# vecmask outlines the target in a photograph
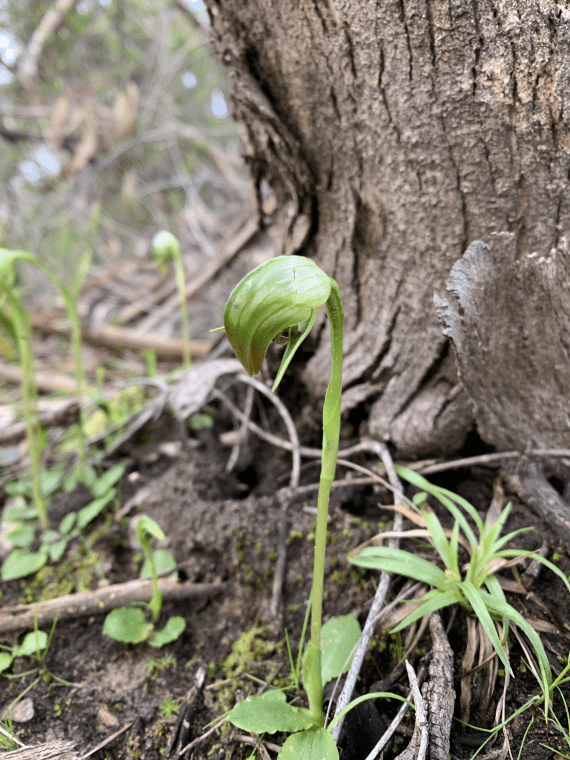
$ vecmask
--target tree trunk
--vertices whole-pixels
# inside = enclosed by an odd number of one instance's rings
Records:
[[[570,230],[570,11],[552,0],[481,0],[471,3],[464,0],[306,0],[297,3],[272,0],[208,0],[216,50],[232,77],[234,114],[244,125],[244,149],[263,207],[264,181],[274,190],[279,210],[273,220],[279,253],[299,252],[313,257],[339,283],[345,303],[346,329],[343,409],[366,412],[369,435],[391,441],[401,457],[452,454],[461,447],[474,422],[473,405],[457,377],[454,356],[438,320],[433,300],[436,291],[443,295],[450,270],[474,240],[490,243],[492,233],[511,233],[515,261],[535,252],[541,257],[564,245]],[[328,376],[328,348],[322,332],[314,354],[302,372],[308,389],[321,396]]]

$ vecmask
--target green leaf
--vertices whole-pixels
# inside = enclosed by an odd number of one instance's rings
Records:
[[[67,538],[62,538],[53,544],[49,548],[49,552],[50,560],[55,563],[59,561],[65,552],[67,546],[68,540]]]
[[[10,667],[13,661],[13,657],[10,653],[6,652],[0,652],[0,672],[2,672]]]
[[[507,656],[504,651],[499,638],[488,608],[488,600],[490,595],[477,589],[470,582],[466,581],[461,586],[464,593],[475,614],[479,620],[492,645],[504,666],[513,677],[514,675]]]
[[[422,509],[423,516],[432,541],[437,552],[441,558],[446,568],[456,572],[457,563],[454,559],[451,550],[450,544],[445,534],[444,529],[436,514],[426,509]]]
[[[542,678],[541,686],[546,690],[552,681],[552,674],[549,662],[541,640],[538,634],[519,612],[508,603],[499,603],[489,594],[479,589],[479,593],[483,599],[485,604],[490,611],[499,616],[506,616],[522,630],[529,639],[534,649],[539,662]]]
[[[286,739],[279,756],[279,760],[339,760],[339,754],[334,740],[329,732],[325,729],[321,727],[303,731],[294,734]]]
[[[104,474],[97,478],[90,489],[93,496],[96,497],[102,497],[106,495],[112,487],[120,480],[123,475],[127,465],[127,462],[122,462],[107,470]]]
[[[142,545],[149,542],[145,534],[148,534],[160,540],[164,540],[165,536],[159,525],[151,518],[146,515],[142,515],[137,522],[136,529],[137,537]]]
[[[77,527],[81,530],[86,527],[89,523],[97,517],[113,499],[115,496],[115,490],[113,489],[104,496],[97,498],[89,504],[81,509],[77,514]]]
[[[33,543],[35,536],[35,532],[33,526],[29,524],[20,524],[5,537],[13,547],[21,549],[27,548]]]
[[[348,659],[361,634],[361,628],[356,618],[349,614],[343,616],[333,617],[322,626],[321,633],[321,670],[323,686],[343,673],[348,671],[352,658]]]
[[[48,557],[47,552],[43,549],[37,552],[32,552],[22,549],[16,549],[5,559],[2,565],[1,575],[1,579],[5,581],[26,577],[34,574],[46,564]]]
[[[278,731],[292,732],[299,731],[311,727],[314,721],[310,712],[305,709],[287,704],[285,695],[282,691],[271,690],[259,696],[249,697],[235,705],[227,716],[229,721],[238,728],[255,733],[274,733]]]
[[[46,649],[48,641],[48,635],[43,631],[39,630],[35,630],[28,633],[24,638],[21,645],[13,650],[14,656],[34,656]]]
[[[76,512],[70,512],[63,518],[59,526],[59,531],[63,534],[67,534],[71,531],[74,526],[77,516]]]
[[[60,487],[64,477],[64,468],[61,466],[55,467],[48,470],[42,470],[40,474],[40,485],[42,493],[45,497],[51,497]]]
[[[321,666],[321,649],[313,644],[310,639],[303,656],[301,677],[303,685],[307,694],[310,706],[315,712],[322,708],[322,689]]]
[[[112,611],[106,616],[104,624],[103,633],[117,640],[126,643],[140,643],[148,638],[152,630],[152,624],[147,622],[143,610],[135,607],[129,607],[125,606]]]
[[[172,569],[176,566],[176,561],[170,552],[166,550],[161,549],[152,553],[157,574],[160,574]],[[148,559],[145,559],[140,572],[140,578],[148,578],[152,577],[151,565]]]
[[[386,547],[373,547],[366,547],[355,557],[350,559],[350,563],[367,568],[390,572],[415,579],[428,585],[442,587],[446,584],[446,576],[442,570],[428,561],[403,550]]]
[[[460,524],[462,529],[470,544],[474,548],[477,544],[477,540],[475,535],[464,515],[456,506],[454,502],[459,503],[472,518],[476,525],[480,534],[483,529],[483,523],[475,508],[465,500],[449,491],[438,487],[434,485],[417,473],[404,467],[396,465],[396,470],[397,474],[408,482],[420,489],[429,493],[440,501],[452,514]]]
[[[190,429],[194,431],[198,431],[204,429],[213,427],[214,422],[211,416],[207,414],[196,413],[191,415],[188,422]]]
[[[154,647],[159,648],[179,638],[186,626],[185,620],[180,616],[172,616],[167,622],[162,630],[154,630],[149,641],[149,644]]]

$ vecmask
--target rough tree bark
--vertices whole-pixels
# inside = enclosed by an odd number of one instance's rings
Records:
[[[400,456],[409,457],[455,453],[474,424],[474,408],[456,373],[454,356],[435,313],[434,290],[443,296],[449,272],[474,240],[490,243],[492,233],[510,233],[515,262],[531,254],[548,257],[554,249],[564,249],[570,230],[570,10],[554,0],[263,0],[206,0],[212,21],[215,49],[232,77],[234,114],[244,125],[244,150],[263,205],[264,182],[275,192],[279,209],[273,222],[279,253],[300,252],[311,256],[340,283],[345,301],[347,318],[344,408],[365,407],[370,435],[393,442]],[[328,359],[323,337],[303,373],[308,388],[321,395],[326,380]],[[502,444],[497,430],[489,438]],[[488,427],[501,421],[487,417]]]

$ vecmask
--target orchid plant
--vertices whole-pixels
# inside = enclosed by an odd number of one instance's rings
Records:
[[[280,756],[283,760],[338,760],[339,754],[331,732],[333,726],[355,703],[348,705],[326,728],[323,707],[323,681],[335,678],[347,669],[350,658],[338,658],[336,668],[323,667],[325,659],[330,664],[330,646],[338,648],[340,639],[348,654],[360,636],[360,629],[354,617],[333,618],[322,627],[322,615],[327,521],[330,492],[335,473],[340,432],[343,338],[343,307],[338,284],[309,259],[299,256],[281,256],[264,262],[244,277],[232,292],[225,308],[223,328],[236,355],[250,376],[259,372],[269,345],[273,340],[286,346],[273,388],[277,388],[296,351],[313,326],[319,308],[325,305],[331,328],[331,376],[324,400],[322,461],[318,495],[311,605],[310,640],[303,656],[302,681],[308,699],[309,709],[288,704],[283,691],[271,690],[258,697],[249,697],[235,706],[227,717],[236,727],[256,733],[286,732],[291,734],[285,741]],[[341,634],[329,636],[330,626],[336,630],[341,626]],[[394,695],[372,694],[364,698]]]

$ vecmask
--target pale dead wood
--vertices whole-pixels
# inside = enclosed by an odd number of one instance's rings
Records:
[[[133,602],[149,602],[153,592],[151,579],[137,579],[125,583],[113,585],[92,591],[77,593],[34,604],[22,605],[0,609],[0,633],[26,629],[33,629],[36,624],[40,627],[51,624],[57,617],[58,621],[79,617],[101,614]],[[202,600],[223,592],[226,587],[226,583],[211,583],[197,584],[188,582],[180,583],[170,578],[159,578],[158,583],[165,600],[197,599]]]
[[[430,738],[429,742],[430,760],[447,760],[449,756],[450,736],[455,700],[455,692],[453,688],[453,651],[450,646],[438,612],[430,616],[430,631],[432,639],[432,656],[429,666],[429,679],[422,689],[423,696],[428,709],[430,728]]]
[[[170,757],[175,749],[186,745],[190,736],[192,728],[191,722],[195,711],[198,698],[202,691],[207,672],[206,666],[200,665],[194,675],[192,684],[186,693],[182,702],[176,723],[173,730],[172,735],[164,752],[165,757]]]
[[[410,664],[406,661],[405,663],[415,706],[415,722],[413,735],[408,746],[403,752],[398,755],[396,760],[425,760],[429,741],[429,726],[428,717],[430,709],[424,702],[424,698],[418,684],[418,680],[414,671]],[[430,753],[430,758],[436,760],[436,756]]]
[[[34,747],[27,747],[1,754],[2,760],[79,760],[79,756],[75,751],[75,745],[73,742],[59,741],[55,741]]]
[[[36,384],[39,391],[50,393],[63,391],[73,393],[76,389],[76,383],[74,378],[69,375],[57,372],[47,371],[37,371],[35,374]],[[21,385],[22,381],[22,372],[19,366],[13,365],[7,365],[0,361],[0,377],[5,379],[14,384]]]
[[[42,427],[66,426],[78,420],[79,412],[79,405],[75,399],[71,398],[63,400],[57,400],[51,409],[40,412],[39,421]],[[18,420],[10,423],[4,428],[0,429],[0,445],[13,443],[23,439],[26,435],[26,421]],[[2,370],[3,365],[0,365],[0,375]]]
[[[478,430],[483,440],[501,450],[518,449],[521,453],[530,448],[567,447],[570,441],[567,398],[570,394],[570,359],[563,338],[570,331],[570,295],[566,286],[570,273],[570,254],[565,243],[541,255],[534,253],[521,254],[514,233],[492,234],[487,242],[474,241],[453,267],[446,283],[447,299],[435,298],[445,334],[453,341],[460,377],[474,406]]]
[[[131,349],[137,351],[145,349],[154,349],[158,358],[162,360],[177,360],[182,358],[184,354],[184,341],[160,335],[140,332],[134,329],[121,327],[114,325],[106,325],[97,330],[91,330],[84,326],[82,330],[82,340],[87,343],[101,347],[116,349]],[[32,316],[33,329],[39,332],[61,336],[70,339],[72,329],[58,322],[47,320],[42,315]],[[192,357],[197,358],[203,357],[210,350],[211,342],[206,340],[191,340],[189,344]]]
[[[39,58],[49,37],[57,31],[64,21],[66,15],[76,4],[78,0],[57,0],[46,12],[33,33],[18,69],[18,77],[25,90],[31,91],[37,78]]]

